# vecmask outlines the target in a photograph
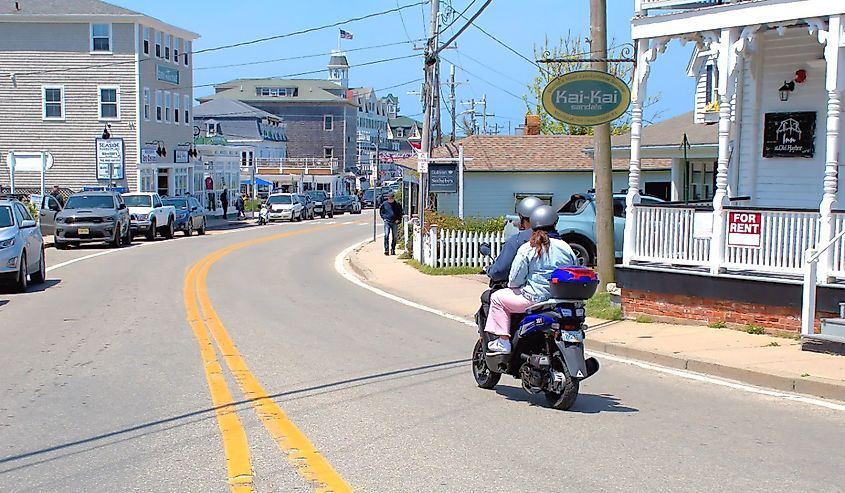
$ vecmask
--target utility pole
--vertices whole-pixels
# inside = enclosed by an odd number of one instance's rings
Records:
[[[456,81],[455,78],[456,73],[454,65],[450,65],[450,80],[448,84],[450,88],[450,93],[451,123],[451,140],[453,143],[456,139],[456,95],[455,90],[456,86],[468,83],[468,81]]]
[[[430,37],[426,47],[424,61],[425,81],[423,98],[424,102],[424,115],[421,142],[421,159],[425,162],[420,173],[419,214],[421,226],[424,230],[425,224],[424,218],[428,200],[428,188],[427,184],[428,170],[428,161],[431,155],[432,129],[432,121],[435,98],[435,93],[439,92],[439,86],[435,84],[435,67],[437,63],[436,52],[438,48],[438,38],[439,0],[431,0],[431,12]]]
[[[477,104],[474,98],[469,101],[465,101],[460,104],[469,106],[469,109],[461,113],[464,114],[469,114],[471,119],[472,125],[472,133],[477,135],[477,127],[475,122],[476,114],[476,108],[475,110]]]
[[[484,94],[480,103],[482,107],[482,124],[483,134],[488,134],[487,119],[488,116],[496,116],[493,114],[487,114],[487,105],[486,94]]]
[[[597,262],[600,282],[599,290],[604,291],[608,283],[615,282],[615,266],[614,227],[612,197],[613,191],[610,149],[610,123],[605,123],[594,127],[594,167],[596,214]],[[598,61],[592,61],[592,69],[604,72],[608,71],[607,54],[607,23],[606,0],[590,0],[590,49]]]

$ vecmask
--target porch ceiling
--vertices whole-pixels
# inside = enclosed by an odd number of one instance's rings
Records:
[[[662,38],[707,31],[715,31],[727,28],[763,24],[789,23],[801,18],[826,17],[832,15],[845,14],[845,2],[830,0],[758,0],[696,9],[662,15],[643,17],[637,17],[632,20],[632,39]]]

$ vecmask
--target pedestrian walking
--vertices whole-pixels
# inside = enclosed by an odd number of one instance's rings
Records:
[[[379,208],[379,213],[384,223],[384,255],[395,255],[396,244],[397,242],[398,226],[402,219],[404,212],[401,204],[395,201],[395,194],[391,191],[387,197],[387,201],[383,202]]]
[[[63,197],[61,193],[60,187],[58,185],[54,185],[52,190],[49,194],[54,197],[60,204],[63,208],[65,202]]]
[[[241,195],[238,195],[235,206],[237,211],[237,219],[246,218],[245,211],[245,194]]]
[[[227,213],[229,204],[228,189],[224,187],[221,193],[220,199],[223,212],[223,218],[227,220]]]

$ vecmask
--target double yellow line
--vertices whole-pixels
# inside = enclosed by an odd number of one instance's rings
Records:
[[[203,258],[191,267],[184,281],[183,296],[189,323],[199,346],[206,378],[222,438],[230,488],[233,493],[246,493],[254,491],[253,472],[249,446],[245,430],[236,412],[235,401],[229,389],[215,350],[215,344],[244,396],[252,405],[264,426],[301,477],[312,484],[316,492],[323,493],[353,492],[351,488],[310,441],[290,420],[278,404],[270,398],[268,393],[249,369],[210,302],[206,286],[208,271],[219,260],[230,253],[251,246],[283,238],[324,230],[335,226],[325,226],[292,231],[237,243],[216,251]]]

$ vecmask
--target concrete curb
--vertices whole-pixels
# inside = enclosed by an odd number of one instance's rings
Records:
[[[718,364],[631,348],[623,345],[603,342],[588,338],[585,342],[586,349],[666,367],[708,375],[765,388],[814,396],[832,400],[845,401],[845,386],[809,377],[805,378],[793,378],[758,372],[757,371]]]

